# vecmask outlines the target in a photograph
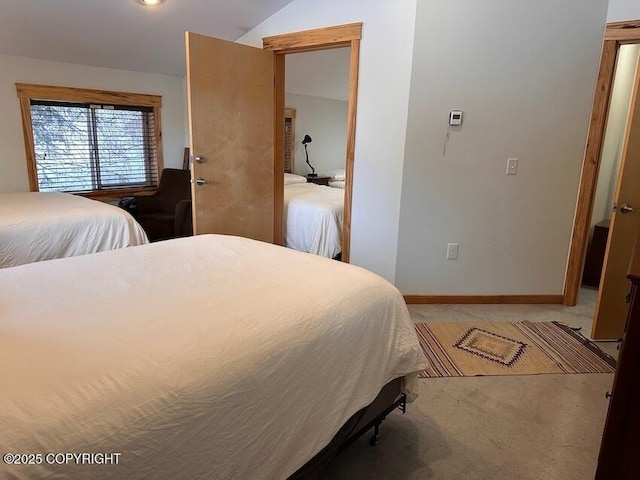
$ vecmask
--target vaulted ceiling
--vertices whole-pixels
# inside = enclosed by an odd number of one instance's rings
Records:
[[[185,73],[184,48],[184,32],[188,30],[229,40],[235,40],[292,1],[290,0],[166,0],[156,7],[144,7],[136,0],[2,0],[0,8],[0,54],[20,56],[70,63],[180,76]]]

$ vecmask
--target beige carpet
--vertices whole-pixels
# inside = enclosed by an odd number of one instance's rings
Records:
[[[612,373],[615,369],[615,360],[602,351],[594,344],[570,328],[556,322],[489,322],[417,323],[416,328],[421,345],[432,367],[419,375],[423,377],[457,377],[495,375],[522,375],[576,373]]]

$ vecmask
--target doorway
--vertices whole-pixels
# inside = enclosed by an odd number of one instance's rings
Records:
[[[339,48],[289,54],[285,57],[285,148],[284,225],[284,245],[293,249],[338,260],[342,257],[342,231],[344,220],[344,198],[349,76],[350,48]]]
[[[257,48],[189,32],[185,33],[187,68],[187,101],[189,125],[189,144],[193,160],[191,164],[194,234],[212,233],[237,235],[283,245],[283,228],[285,97],[285,55],[292,53],[350,47],[344,201],[344,218],[342,232],[342,261],[349,262],[352,188],[359,53],[362,23],[355,23],[263,38],[263,48]]]
[[[582,281],[599,286],[592,331],[593,339],[610,339],[618,337],[622,332],[627,309],[624,299],[627,287],[626,270],[633,240],[629,226],[633,223],[632,216],[621,214],[620,205],[614,210],[614,203],[622,203],[627,201],[630,184],[636,176],[633,172],[635,160],[624,161],[633,143],[632,126],[634,122],[631,117],[636,109],[637,89],[640,80],[638,69],[638,53],[640,49],[640,21],[609,24],[606,31],[583,168],[562,303],[575,306]]]
[[[275,52],[275,87],[276,93],[275,104],[275,133],[276,171],[284,172],[285,104],[285,57],[291,54],[332,49],[344,47],[349,47],[349,78],[347,108],[347,129],[344,176],[344,207],[341,244],[341,260],[348,263],[350,258],[350,238],[354,157],[359,58],[362,23],[350,24],[307,31],[303,31],[263,38],[263,49]],[[275,178],[275,201],[284,204],[284,179]],[[282,210],[276,213],[275,223],[283,225]]]

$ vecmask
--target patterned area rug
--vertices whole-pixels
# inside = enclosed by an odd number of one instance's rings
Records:
[[[616,361],[600,349],[593,343],[569,327],[556,322],[524,322],[501,322],[419,323],[415,325],[421,345],[432,367],[419,375],[424,378],[499,375],[523,375],[565,373],[614,373]]]

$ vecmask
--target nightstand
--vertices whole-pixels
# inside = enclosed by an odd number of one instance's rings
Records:
[[[594,226],[594,230],[591,242],[587,250],[582,280],[582,284],[595,287],[599,286],[603,265],[608,237],[610,219],[605,219]]]
[[[307,182],[310,183],[314,183],[319,185],[328,186],[328,183],[331,178],[330,176],[316,176],[314,177],[306,176]]]

